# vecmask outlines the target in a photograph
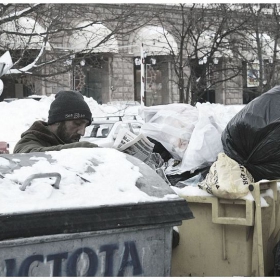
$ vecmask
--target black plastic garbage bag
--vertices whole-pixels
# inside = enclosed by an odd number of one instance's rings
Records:
[[[248,104],[231,119],[222,134],[222,143],[225,154],[247,168],[257,182],[262,179],[274,180],[280,178],[280,86],[277,86],[253,100]]]
[[[205,179],[206,176],[209,171],[210,167],[210,166],[204,168],[195,170],[193,173],[190,171],[186,171],[180,174],[170,175],[166,175],[167,178],[171,185],[180,188],[182,188],[186,186],[187,185],[183,182],[199,174],[201,174],[202,178],[202,180]]]
[[[166,162],[171,158],[172,158],[171,154],[168,151],[161,143],[154,139],[149,137],[147,137],[149,141],[152,141],[150,142],[154,143],[153,153],[157,153],[161,155],[162,159],[163,159],[165,163]]]

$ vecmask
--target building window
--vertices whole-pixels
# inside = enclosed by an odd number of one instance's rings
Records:
[[[259,85],[259,63],[253,63],[255,62],[249,63],[244,61],[243,64],[243,104],[247,104],[259,95],[257,90]]]

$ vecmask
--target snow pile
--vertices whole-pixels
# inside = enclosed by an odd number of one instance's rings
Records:
[[[108,115],[107,114],[106,110],[102,109],[104,108],[98,104],[97,101],[96,102],[93,98],[85,97],[84,95],[84,99],[87,103],[91,111],[93,116],[98,117],[96,116],[100,117]]]
[[[4,141],[9,143],[10,147],[10,153],[12,153],[15,145],[20,138],[21,134],[25,131],[32,125],[34,121],[38,120],[47,121],[48,119],[48,113],[50,105],[55,98],[55,95],[50,95],[49,97],[45,96],[42,96],[41,100],[37,101],[34,99],[19,99],[9,103],[5,102],[0,102],[0,120],[1,136],[0,141]],[[97,116],[106,116],[107,112],[92,98],[83,97],[91,109],[92,115]]]
[[[39,120],[47,121],[49,106],[53,99],[51,97],[47,98],[43,98],[39,101],[32,99],[20,99],[9,103],[5,102],[0,102],[0,112],[1,116],[0,119],[1,137],[0,141],[7,141],[10,145],[10,153],[11,153],[16,142],[20,139],[20,135],[29,128],[34,121]]]
[[[120,100],[119,102],[115,101],[117,102],[113,102],[106,104],[104,104],[100,106],[103,111],[106,112],[107,115],[112,116],[134,116],[138,119],[143,119],[139,116],[139,112],[141,109],[141,104],[137,105],[137,103],[134,104],[133,101],[129,102],[130,101],[124,102],[126,101],[121,102]]]

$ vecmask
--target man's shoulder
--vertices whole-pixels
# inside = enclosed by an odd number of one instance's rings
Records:
[[[22,133],[22,137],[23,137],[29,134],[34,134],[34,132],[44,133],[48,133],[47,123],[43,121],[35,121],[30,127],[29,129]]]
[[[48,126],[47,122],[39,120],[35,121],[31,126],[30,129],[46,129]]]

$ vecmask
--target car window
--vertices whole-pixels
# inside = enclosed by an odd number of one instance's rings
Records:
[[[89,126],[86,128],[85,137],[106,138],[109,134],[113,126],[113,124],[105,124],[99,123],[101,124],[93,124]]]
[[[114,133],[115,138],[118,133],[119,133],[120,129],[123,129],[124,128],[129,130],[129,125],[126,123],[120,123],[122,124],[118,125]]]
[[[117,122],[115,123],[94,123],[88,126],[86,129],[84,137],[102,138],[106,138],[107,137],[114,126],[117,128],[113,131],[113,138],[116,138],[117,134],[119,133],[120,129],[126,129],[132,132],[137,135],[140,133],[141,128],[142,124],[137,122]]]

